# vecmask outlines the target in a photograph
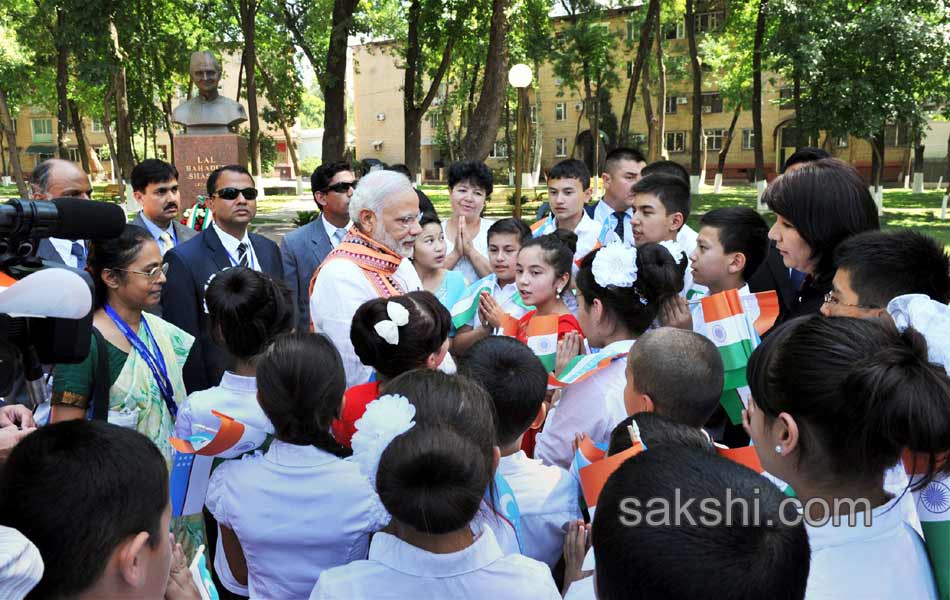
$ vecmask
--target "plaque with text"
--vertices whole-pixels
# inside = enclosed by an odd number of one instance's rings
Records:
[[[174,136],[175,165],[179,173],[179,185],[181,196],[181,208],[183,212],[194,205],[198,195],[207,195],[206,184],[209,174],[219,167],[232,164],[247,165],[247,141],[238,134],[220,134],[218,135],[178,135]]]

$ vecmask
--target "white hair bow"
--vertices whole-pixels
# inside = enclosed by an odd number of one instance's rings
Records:
[[[398,303],[390,300],[386,305],[386,309],[389,319],[381,320],[374,325],[374,329],[377,334],[388,343],[392,345],[398,345],[399,341],[399,332],[398,327],[407,325],[409,318],[409,312],[405,307]]]

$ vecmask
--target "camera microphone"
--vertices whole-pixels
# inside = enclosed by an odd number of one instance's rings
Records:
[[[0,205],[0,236],[8,236],[20,238],[39,238],[52,237],[66,239],[84,239],[113,238],[119,236],[127,221],[124,209],[116,204],[73,198],[57,198],[50,201],[14,199]]]

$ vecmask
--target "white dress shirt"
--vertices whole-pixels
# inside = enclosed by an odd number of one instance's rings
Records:
[[[578,238],[577,245],[574,258],[576,262],[581,260],[597,246],[603,226],[603,222],[598,222],[590,218],[583,210],[581,219],[574,231]],[[577,268],[579,267],[575,264],[573,270],[576,275]]]
[[[44,570],[44,564],[39,551],[34,544],[17,530],[0,525],[0,598],[7,600],[19,600],[25,597],[41,580]]]
[[[382,527],[388,519],[375,493],[355,463],[345,461],[313,446],[300,446],[274,440],[267,452],[244,456],[241,460],[226,461],[214,471],[208,489],[206,505],[220,524],[233,530],[240,541],[248,566],[249,597],[288,600],[308,597],[320,575],[324,570],[366,557],[370,533]]]
[[[352,226],[352,221],[348,221],[346,225],[342,228],[338,228],[321,216],[320,219],[331,243],[332,247],[336,248],[339,244],[342,238]],[[341,229],[343,231],[338,234]]]
[[[588,378],[568,386],[562,390],[561,397],[547,415],[543,429],[536,438],[535,457],[547,464],[569,469],[574,455],[572,444],[577,433],[586,433],[594,443],[608,443],[613,428],[627,416],[623,396],[626,380],[627,357],[616,358],[608,365]],[[634,344],[633,339],[620,342],[615,342],[601,351],[609,351],[614,348],[621,350],[626,346],[626,352]]]
[[[616,210],[610,207],[602,197],[595,206],[594,211],[593,220],[602,226],[605,222],[609,222],[609,228],[610,232],[607,238],[607,244],[617,239],[615,230],[617,223]],[[624,245],[629,247],[634,245],[634,239],[632,231],[632,219],[634,212],[632,207],[624,211],[627,216],[624,220],[622,241]]]
[[[473,248],[488,260],[488,242],[487,238],[488,230],[494,221],[481,217],[479,231],[472,241]],[[475,270],[474,266],[467,257],[461,257],[452,270],[460,272],[464,277],[468,286],[481,278]],[[443,230],[445,234],[446,255],[450,253],[454,250],[454,238],[448,234],[448,224],[451,219],[446,219],[442,221]]]
[[[214,221],[212,225],[227,253],[233,267],[239,265],[238,259],[239,255],[238,245],[243,242],[247,245],[248,261],[248,267],[256,271],[262,271],[262,269],[255,252],[247,231],[245,231],[243,239],[240,240],[223,231]]]
[[[917,532],[904,519],[896,497],[872,511],[872,525],[866,528],[863,513],[857,514],[857,526],[849,527],[846,518],[835,528],[831,523],[818,527],[806,524],[811,552],[811,561],[806,591],[806,600],[837,600],[843,598],[864,598],[878,600],[934,600],[938,598],[933,574],[923,541]]]
[[[334,344],[341,355],[346,376],[347,388],[367,382],[372,374],[372,368],[364,365],[354,351],[350,338],[350,332],[353,316],[362,303],[380,297],[357,264],[346,259],[336,259],[324,263],[318,274],[310,300],[311,317],[315,332],[325,334]],[[406,292],[424,289],[410,260],[403,259],[394,275]]]
[[[360,560],[344,566],[324,571],[310,596],[311,600],[396,599],[509,600],[561,600],[547,565],[518,554],[503,555],[490,528],[482,528],[472,545],[458,552],[443,554],[430,553],[382,531],[374,535],[370,547],[368,560]]]
[[[273,434],[273,426],[262,410],[257,399],[256,377],[240,376],[225,370],[221,382],[218,386],[191,393],[179,408],[175,426],[175,437],[186,439],[195,433],[194,428],[196,424],[216,430],[220,425],[220,419],[212,414],[212,410],[225,414],[246,425]]]
[[[518,293],[517,284],[512,282],[503,286],[499,285],[497,277],[493,277],[493,283],[491,295],[506,313],[517,319],[529,312],[513,300]],[[468,324],[473,328],[477,328],[480,323],[477,310]]]
[[[505,479],[513,492],[520,515],[524,555],[543,562],[553,569],[562,556],[566,522],[582,518],[578,500],[579,484],[568,471],[559,467],[544,465],[540,460],[528,458],[522,450],[514,454],[502,457],[497,470]]]

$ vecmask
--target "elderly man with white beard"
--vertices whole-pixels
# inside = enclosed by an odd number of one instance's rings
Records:
[[[310,285],[310,304],[312,328],[315,332],[327,335],[341,354],[346,374],[347,387],[368,382],[373,369],[362,364],[350,342],[350,328],[355,311],[366,301],[379,297],[387,298],[423,288],[411,261],[415,238],[421,233],[418,197],[410,181],[402,174],[390,171],[376,171],[364,176],[357,185],[349,204],[349,212],[353,227],[315,272]]]

